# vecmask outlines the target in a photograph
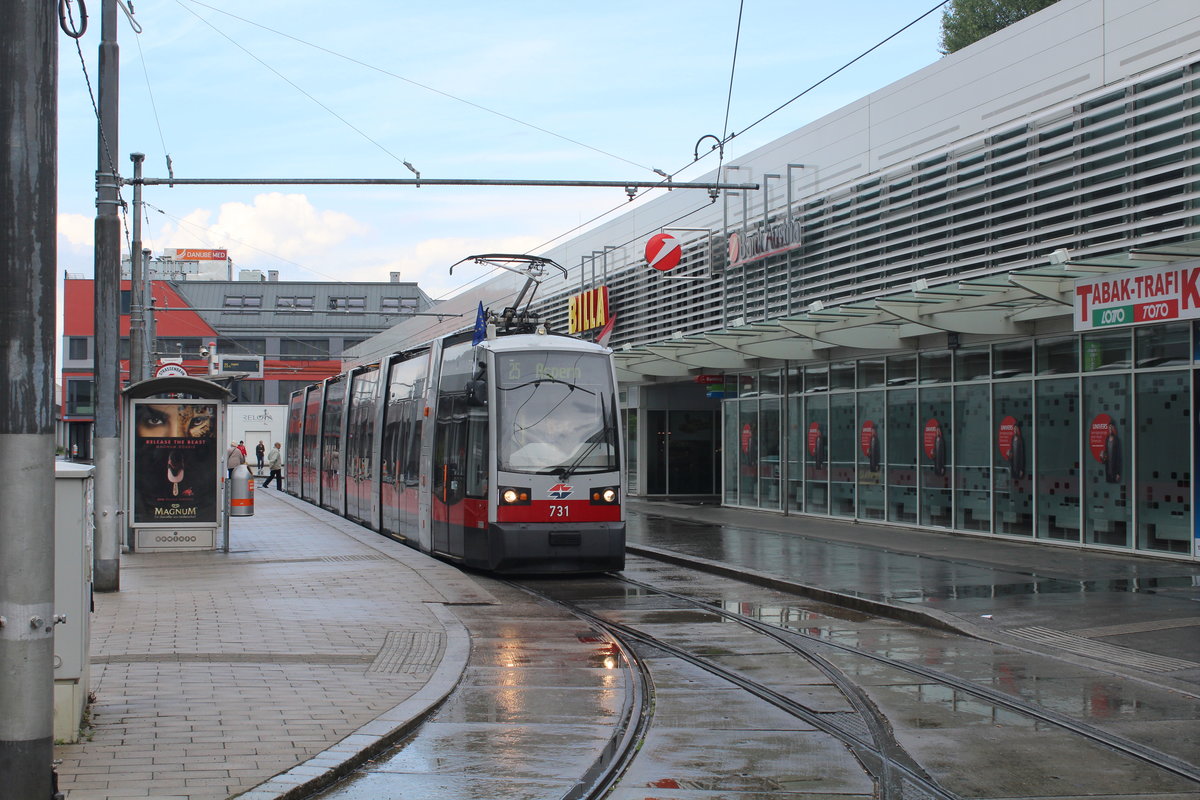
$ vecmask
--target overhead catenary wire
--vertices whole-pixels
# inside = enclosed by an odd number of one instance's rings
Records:
[[[322,46],[197,0],[176,0],[177,4],[183,6],[185,1],[200,6],[308,47],[433,93],[569,143],[579,146],[605,156],[648,171],[654,171],[653,168],[513,116],[385,69],[353,57]],[[206,21],[211,27],[211,22]]]

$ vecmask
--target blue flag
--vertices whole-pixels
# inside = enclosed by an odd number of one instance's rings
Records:
[[[472,342],[472,346],[478,346],[486,337],[486,315],[481,301],[478,306],[477,317],[474,328]]]

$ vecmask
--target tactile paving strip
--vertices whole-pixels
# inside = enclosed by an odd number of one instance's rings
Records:
[[[1021,628],[1008,629],[1007,633],[1084,656],[1108,662],[1153,672],[1170,672],[1198,668],[1200,664],[1100,642],[1062,631],[1036,626]]]
[[[399,673],[419,674],[432,672],[440,661],[445,645],[445,633],[440,631],[391,631],[386,634],[385,642],[366,672],[371,672],[392,674]]]

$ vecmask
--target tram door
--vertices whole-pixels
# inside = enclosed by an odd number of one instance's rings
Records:
[[[466,429],[465,398],[460,395],[442,395],[438,401],[434,442],[432,488],[432,546],[435,551],[451,555],[462,555],[464,481],[463,468],[466,458]]]

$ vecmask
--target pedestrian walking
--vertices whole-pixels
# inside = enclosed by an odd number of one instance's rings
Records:
[[[267,465],[270,471],[268,478],[262,483],[262,488],[267,488],[271,481],[275,480],[277,489],[282,489],[282,475],[283,461],[281,451],[281,444],[277,441],[267,458]]]
[[[266,452],[266,448],[264,443],[261,439],[255,448],[257,463],[258,476],[261,476],[264,465],[264,459]]]
[[[228,474],[228,478],[232,480],[232,475],[235,468],[245,463],[245,455],[235,442],[231,444],[225,456]]]
[[[244,463],[247,458],[248,454],[245,446],[244,441],[240,440],[237,444],[237,447],[240,451],[242,455]]]

